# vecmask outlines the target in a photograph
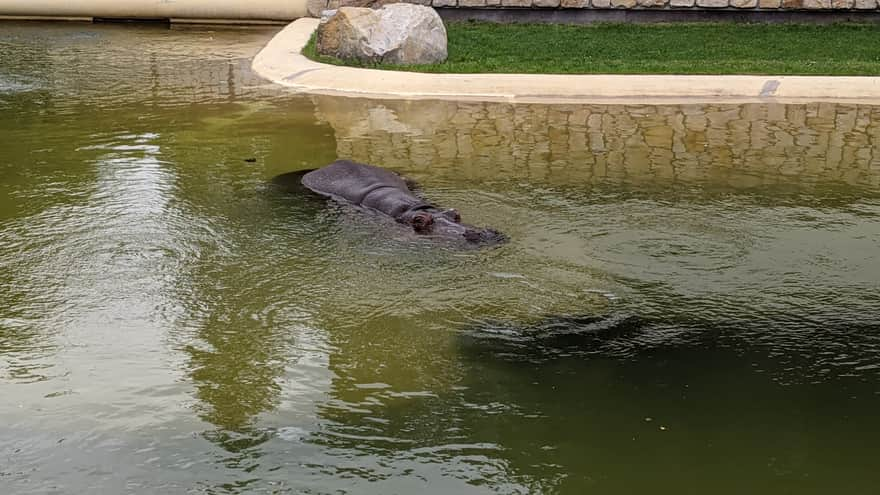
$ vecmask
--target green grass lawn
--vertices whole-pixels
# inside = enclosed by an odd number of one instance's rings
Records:
[[[597,24],[581,26],[542,24],[497,24],[478,22],[447,22],[449,59],[443,64],[401,67],[386,65],[346,64],[417,72],[479,73],[585,73],[644,74],[800,74],[823,75],[880,75],[880,25],[850,24],[820,25],[714,23],[684,24]],[[344,64],[336,59],[316,55],[313,37],[303,52],[310,58],[327,63]]]

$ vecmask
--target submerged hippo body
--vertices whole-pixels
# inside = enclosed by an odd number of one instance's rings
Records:
[[[496,244],[505,240],[504,236],[493,229],[479,228],[461,223],[460,215],[453,209],[444,210],[437,208],[414,195],[403,178],[393,172],[378,167],[345,160],[338,160],[327,166],[302,175],[302,185],[314,192],[341,201],[350,203],[388,215],[400,223],[411,226],[416,233],[421,234],[460,239],[472,244]]]

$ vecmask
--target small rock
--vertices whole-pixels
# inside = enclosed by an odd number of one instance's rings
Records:
[[[324,24],[329,21],[329,19],[335,15],[336,15],[337,11],[337,9],[329,9],[321,11],[319,18],[320,17],[319,23]]]

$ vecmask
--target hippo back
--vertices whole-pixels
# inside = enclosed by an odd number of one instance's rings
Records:
[[[393,172],[377,167],[345,160],[338,160],[327,166],[305,174],[302,179],[302,184],[309,189],[319,194],[342,199],[360,205],[370,192],[382,187],[389,187],[409,193],[410,192],[405,181],[399,176]]]

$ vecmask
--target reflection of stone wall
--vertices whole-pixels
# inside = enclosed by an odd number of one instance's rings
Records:
[[[181,103],[204,103],[246,96],[278,95],[278,89],[271,87],[251,69],[252,58],[278,30],[274,27],[212,28],[201,26],[187,26],[162,29],[155,26],[126,26],[103,24],[87,27],[65,24],[41,26],[41,32],[28,23],[13,23],[3,27],[5,36],[15,40],[7,54],[0,53],[0,66],[27,81],[36,90],[52,89],[54,93],[77,94],[88,104],[116,108],[125,103],[150,101],[166,105]],[[24,56],[16,47],[29,56]]]
[[[532,105],[497,103],[418,101],[407,102],[315,97],[318,116],[336,130],[338,156],[407,169],[430,168],[432,173],[449,173],[488,180],[500,173],[557,183],[609,181],[643,183],[651,181],[703,182],[738,188],[787,183],[802,186],[831,182],[880,187],[880,107],[823,103],[799,104],[601,105]]]

